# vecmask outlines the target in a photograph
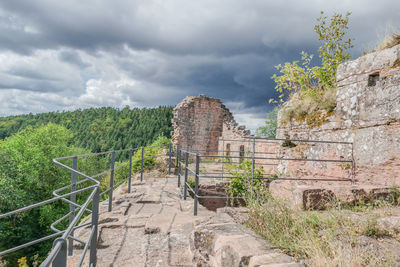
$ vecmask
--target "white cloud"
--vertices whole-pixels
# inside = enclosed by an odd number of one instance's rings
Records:
[[[393,0],[381,0],[378,5],[373,0],[335,1],[312,0],[308,1],[289,0],[285,1],[243,0],[211,0],[197,1],[177,0],[173,1],[155,0],[110,1],[78,0],[63,1],[39,0],[35,1],[0,1],[0,115],[4,115],[103,106],[123,107],[127,105],[140,107],[177,104],[184,96],[204,93],[222,99],[233,112],[238,122],[253,130],[264,123],[266,113],[269,108],[267,101],[273,92],[273,84],[270,78],[273,72],[273,66],[284,61],[298,59],[301,49],[312,53],[317,44],[313,26],[321,10],[326,10],[328,16],[335,12],[353,11],[350,20],[350,31],[355,40],[355,56],[359,56],[367,43],[376,43],[376,33],[388,24],[400,25],[400,2]]]

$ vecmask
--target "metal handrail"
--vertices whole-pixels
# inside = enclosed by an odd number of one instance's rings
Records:
[[[2,214],[0,214],[0,219],[9,216],[35,208],[60,200],[65,202],[70,205],[70,211],[51,224],[50,229],[56,232],[46,236],[26,243],[0,252],[0,256],[16,251],[53,238],[58,237],[53,243],[53,247],[46,259],[42,262],[41,266],[53,266],[62,267],[67,265],[67,256],[73,255],[73,241],[81,242],[84,246],[78,265],[81,266],[88,250],[90,249],[89,266],[96,266],[97,258],[97,239],[100,196],[105,193],[109,193],[109,210],[112,210],[112,193],[115,188],[128,180],[129,184],[127,192],[131,192],[131,179],[133,174],[141,172],[141,180],[143,180],[143,173],[145,169],[153,167],[144,167],[144,160],[160,156],[160,154],[144,157],[144,152],[146,148],[162,147],[167,145],[161,144],[152,146],[136,148],[116,150],[111,151],[70,156],[54,158],[53,163],[71,172],[71,184],[58,188],[52,192],[55,197]],[[111,154],[111,168],[97,174],[90,176],[77,170],[77,164],[78,158],[103,155]],[[85,242],[74,237],[74,230],[90,225],[91,229],[88,240]],[[129,176],[116,184],[113,183],[114,171],[119,169],[129,165]],[[129,152],[129,162],[115,167],[115,152]],[[107,174],[110,173],[110,187],[103,192],[100,192],[100,182],[94,178]],[[84,204],[80,205],[76,203],[76,194],[91,190],[90,194],[86,199]],[[92,218],[91,222],[82,224],[78,224],[84,213],[88,211]],[[55,226],[68,218],[71,219],[66,230],[59,230]],[[172,154],[173,146],[169,143],[169,159],[168,174],[171,173]],[[141,162],[140,170],[132,174],[132,164],[137,162]],[[141,150],[141,159],[132,161],[133,152]],[[76,189],[76,186],[85,182],[91,182],[92,184],[80,189]],[[61,162],[61,160],[73,159],[72,167]],[[60,194],[63,190],[71,189],[71,192]],[[78,181],[75,179],[78,175],[84,178]],[[88,208],[92,202],[92,209]],[[75,209],[79,210],[75,216]]]
[[[253,142],[252,151],[244,153],[244,151],[239,151],[241,153],[238,157],[230,154],[236,151],[228,151],[225,155],[224,146],[222,142],[222,151],[216,151],[196,150],[192,151],[188,149],[178,149],[178,186],[180,186],[180,178],[182,166],[183,166],[184,176],[183,188],[184,192],[184,198],[186,201],[188,189],[193,193],[194,205],[194,215],[197,215],[198,199],[203,199],[207,198],[214,199],[244,199],[247,197],[235,196],[208,196],[200,195],[198,190],[200,178],[207,179],[244,179],[251,180],[251,189],[252,193],[254,180],[267,180],[271,181],[276,180],[316,181],[327,181],[350,182],[354,182],[355,167],[353,155],[353,143],[349,142],[325,141],[318,140],[284,139],[272,139],[249,137],[242,139],[227,139],[221,138],[220,141],[235,141],[241,143]],[[292,161],[338,163],[349,163],[351,169],[348,178],[328,177],[315,177],[311,178],[305,177],[275,177],[271,175],[266,176],[263,174],[259,177],[255,176],[255,165],[263,166],[268,165],[278,165],[269,163],[262,162],[262,160],[273,161]],[[254,151],[256,150],[255,143],[276,143],[281,141],[328,144],[342,144],[351,145],[351,159],[347,160],[341,159],[326,159],[283,157],[278,157],[277,153]],[[232,159],[238,160],[239,165],[243,159],[251,160],[251,176],[225,175],[224,164],[233,164]],[[221,173],[210,173],[206,171],[199,172],[200,163],[214,163],[213,159],[222,159],[222,162],[217,162],[223,166]],[[195,189],[188,184],[188,177],[189,173],[195,176]],[[189,167],[189,157],[195,157],[196,161],[191,163],[195,163],[196,169],[194,170]],[[215,155],[215,152],[219,153],[222,152],[222,155]],[[275,157],[268,156],[275,153]],[[208,160],[202,161],[203,157]],[[267,156],[262,156],[263,154]]]

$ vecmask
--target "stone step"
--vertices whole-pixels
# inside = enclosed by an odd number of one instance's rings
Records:
[[[399,191],[397,188],[385,186],[356,184],[352,185],[330,186],[315,186],[299,184],[292,181],[273,181],[270,185],[270,192],[274,197],[286,200],[289,205],[296,209],[313,210],[322,210],[337,204],[346,205],[352,205],[361,202],[367,203],[376,200],[385,200],[394,204],[398,204]]]

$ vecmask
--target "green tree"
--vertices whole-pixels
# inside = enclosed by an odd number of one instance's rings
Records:
[[[49,124],[36,129],[29,127],[19,133],[0,141],[0,213],[4,213],[35,203],[52,198],[52,191],[70,183],[70,173],[64,169],[59,167],[52,162],[52,158],[63,156],[88,153],[88,150],[77,148],[71,145],[73,134],[63,127],[55,124]],[[49,228],[50,224],[67,213],[69,207],[65,203],[59,201],[16,215],[7,217],[0,220],[0,250],[4,250],[53,233]],[[4,259],[12,266],[17,265],[17,259],[27,255],[29,259],[38,253],[41,259],[46,256],[51,246],[51,241],[38,244],[5,256]],[[82,165],[82,170],[86,173],[94,172],[94,168],[99,167],[87,160]]]
[[[276,138],[277,122],[277,115],[280,107],[278,106],[272,110],[272,111],[267,114],[267,118],[265,122],[265,125],[260,127],[256,129],[256,136],[260,137],[269,138]]]
[[[313,27],[318,36],[318,40],[322,43],[318,50],[321,61],[321,66],[311,66],[313,55],[301,51],[301,60],[277,65],[276,68],[280,74],[275,74],[271,77],[276,82],[275,90],[280,93],[278,101],[283,102],[294,92],[298,92],[315,97],[323,91],[336,86],[336,71],[339,64],[350,58],[348,50],[353,47],[351,38],[345,38],[346,32],[348,28],[349,17],[351,13],[349,11],[345,16],[336,13],[331,17],[329,21],[322,11],[320,16],[317,20],[318,24]],[[270,102],[279,102],[270,98]]]

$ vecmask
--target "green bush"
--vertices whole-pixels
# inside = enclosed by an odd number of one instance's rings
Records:
[[[233,163],[228,169],[228,173],[235,177],[246,177],[248,178],[233,178],[229,179],[229,183],[226,185],[228,192],[230,196],[239,197],[245,197],[252,193],[251,187],[253,188],[253,192],[261,191],[265,188],[267,181],[262,179],[252,179],[248,177],[252,177],[252,161],[249,159],[245,159],[239,165]],[[254,170],[254,178],[259,178],[263,177],[264,170],[262,166]]]
[[[274,74],[272,77],[276,84],[275,89],[280,94],[278,100],[270,99],[270,102],[276,103],[291,99],[290,106],[283,106],[284,114],[283,123],[289,122],[292,117],[299,121],[308,120],[309,125],[313,127],[320,124],[313,125],[312,120],[324,121],[326,117],[326,113],[332,112],[336,106],[336,72],[339,64],[346,60],[350,59],[349,49],[353,47],[351,38],[345,38],[348,27],[349,17],[351,13],[347,12],[345,16],[335,13],[330,20],[321,11],[321,15],[317,20],[318,24],[313,27],[318,36],[318,40],[322,43],[318,50],[321,61],[321,66],[311,66],[313,55],[301,51],[301,60],[277,65],[276,68],[280,74]],[[317,119],[315,115],[307,118],[307,114],[318,113]]]
[[[144,170],[148,170],[157,165],[157,159],[156,155],[160,155],[163,149],[167,148],[170,142],[170,139],[166,137],[161,135],[148,147],[144,147],[144,155],[143,166]],[[141,163],[142,151],[139,147],[132,156],[132,174],[138,173],[141,169]],[[116,169],[114,175],[114,184],[117,184],[122,181],[129,177],[129,165]],[[101,186],[100,190],[103,192],[109,188],[110,175],[108,174],[103,176],[101,180]],[[122,165],[126,164],[130,161],[115,162],[115,168]],[[122,159],[127,157],[123,156]],[[129,152],[123,152],[127,154]]]
[[[71,146],[72,133],[60,125],[50,124],[36,129],[28,128],[0,142],[0,213],[4,213],[35,203],[52,198],[52,191],[70,183],[71,176],[70,172],[54,164],[51,160],[56,157],[89,153],[89,151]],[[7,217],[0,220],[0,250],[4,250],[44,236],[53,233],[48,226],[69,211],[69,206],[61,201],[57,201],[50,204],[16,215]],[[44,259],[51,247],[51,240],[4,256],[3,259],[7,261],[9,266],[17,266],[17,259],[26,256],[31,263],[35,254],[39,254],[39,261]],[[93,159],[83,159],[83,163],[80,169],[84,172],[90,172],[99,167]],[[85,197],[85,194],[78,194],[78,202],[82,202]],[[66,224],[59,224],[60,228]]]

